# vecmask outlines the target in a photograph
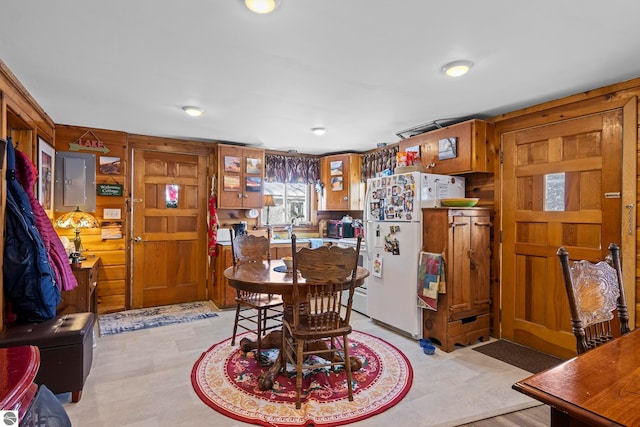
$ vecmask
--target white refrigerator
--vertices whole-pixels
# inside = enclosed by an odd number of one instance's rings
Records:
[[[422,336],[422,314],[417,302],[418,285],[417,280],[419,254],[422,248],[422,209],[438,206],[438,199],[464,197],[465,193],[465,185],[464,178],[415,172],[368,179],[364,213],[365,242],[368,255],[368,269],[371,274],[368,279],[368,314],[372,319],[404,334],[416,339]]]

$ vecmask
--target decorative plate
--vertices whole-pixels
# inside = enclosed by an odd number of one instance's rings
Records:
[[[479,198],[448,198],[444,199],[439,200],[443,206],[450,207],[472,207],[478,204]]]
[[[258,217],[259,215],[259,211],[256,209],[251,209],[247,211],[245,211],[245,214],[248,219],[249,218],[253,219]]]

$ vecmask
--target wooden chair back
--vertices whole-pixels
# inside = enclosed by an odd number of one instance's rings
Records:
[[[571,312],[572,329],[577,341],[577,353],[581,354],[610,340],[629,331],[629,318],[621,272],[619,251],[619,247],[612,243],[608,248],[610,253],[605,260],[595,263],[585,260],[578,260],[570,264],[568,252],[564,247],[560,247],[557,252],[559,258]],[[620,325],[620,331],[619,335],[612,330],[612,322],[616,308]]]
[[[319,333],[326,333],[337,332],[342,328],[349,325],[358,264],[358,257],[360,249],[361,238],[358,238],[356,248],[349,247],[343,248],[336,246],[322,246],[314,249],[302,248],[296,251],[296,236],[292,235],[293,271],[297,271],[305,280],[304,284],[298,284],[298,274],[293,274],[293,327],[299,330],[301,326]],[[347,289],[349,297],[346,305],[342,305],[342,291]]]
[[[254,262],[261,262],[264,260],[271,260],[270,251],[270,241],[268,237],[244,234],[233,237],[233,231],[231,231],[232,235],[231,243],[233,258],[233,264],[235,265]]]

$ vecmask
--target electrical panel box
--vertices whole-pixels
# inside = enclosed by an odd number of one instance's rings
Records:
[[[65,212],[72,211],[78,208],[82,211],[89,212],[96,212],[96,156],[92,154],[69,152],[57,152],[56,157],[54,191],[54,210],[57,212]]]

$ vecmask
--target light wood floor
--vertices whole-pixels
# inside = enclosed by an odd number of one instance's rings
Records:
[[[109,336],[97,336],[92,369],[84,388],[81,400],[77,403],[70,403],[70,395],[59,395],[74,427],[103,427],[244,426],[251,425],[227,417],[205,405],[196,395],[191,384],[191,370],[201,354],[213,345],[226,339],[231,335],[234,311],[220,311],[220,317]],[[474,351],[469,347],[457,347],[451,354],[438,350],[431,356],[424,355],[416,341],[393,332],[356,313],[352,319],[354,329],[382,338],[403,352],[410,362],[414,373],[412,387],[402,401],[380,414],[350,425],[356,427],[456,425],[481,426],[549,426],[549,408],[511,389],[512,384],[530,375],[530,373]],[[483,413],[487,417],[503,412],[513,413],[466,424]]]
[[[491,418],[461,425],[467,427],[498,427],[502,426],[519,427],[544,427],[550,425],[550,408],[546,405],[541,405],[535,407]]]

